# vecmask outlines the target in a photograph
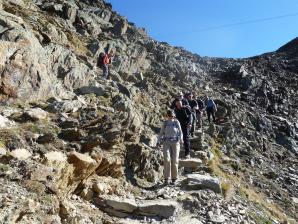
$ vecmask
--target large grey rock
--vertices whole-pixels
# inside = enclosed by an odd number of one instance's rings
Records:
[[[113,29],[113,33],[118,36],[120,36],[126,33],[128,26],[128,22],[126,20],[122,19],[118,21],[115,25]]]
[[[46,119],[48,115],[48,113],[40,108],[30,108],[32,109],[28,109],[24,111],[23,116],[24,116],[26,120],[27,119],[34,121],[38,121]]]
[[[80,100],[63,100],[61,101],[56,101],[50,104],[47,109],[48,110],[51,112],[58,112],[62,113],[69,112],[75,112],[82,108],[86,107],[85,102],[83,102]]]
[[[12,121],[5,117],[1,115],[0,116],[0,128],[5,128],[10,127],[16,124],[15,123],[15,122]]]
[[[157,216],[165,218],[168,218],[175,215],[178,211],[179,209],[179,205],[176,201],[168,200],[149,200],[137,201],[133,199],[126,199],[115,197],[111,197],[109,198],[104,200],[107,207],[105,209],[107,212],[117,216],[117,214],[121,215],[121,217],[123,216],[127,216],[130,214],[149,216]],[[121,212],[119,213],[116,212]]]
[[[86,94],[95,94],[97,96],[103,96],[105,93],[105,89],[103,87],[99,86],[98,87],[96,86],[86,86],[79,88],[77,91],[78,93],[83,95]]]
[[[16,149],[12,151],[8,154],[12,157],[19,160],[25,160],[31,157],[32,154],[27,150],[25,149]]]
[[[198,189],[196,190],[203,189],[208,189],[212,190],[217,193],[221,193],[221,189],[220,180],[217,178],[212,177],[208,175],[194,174],[188,174],[187,176],[186,174],[186,179],[184,180],[185,186],[186,188],[191,189]]]
[[[150,216],[156,216],[156,215],[164,218],[168,218],[175,215],[178,210],[179,205],[178,204],[176,201],[168,200],[155,200],[151,201],[143,201],[139,204],[138,209],[139,207],[139,213],[143,215]]]
[[[107,199],[106,202],[107,205],[118,211],[129,213],[132,213],[137,210],[138,205],[137,204],[134,199],[123,199],[118,198],[114,199]]]
[[[195,168],[194,169],[199,167],[203,163],[201,159],[193,158],[189,158],[191,159],[180,159],[179,162],[179,167],[191,168]]]

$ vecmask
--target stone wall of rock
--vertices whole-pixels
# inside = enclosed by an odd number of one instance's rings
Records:
[[[259,214],[257,209],[243,193],[243,185],[258,192],[257,196],[275,205],[281,212],[274,216],[280,221],[296,218],[298,177],[297,170],[298,139],[297,112],[297,39],[274,52],[246,59],[228,59],[201,57],[178,47],[154,40],[148,36],[143,28],[139,28],[112,10],[111,5],[101,0],[94,1],[88,0],[28,0],[6,1],[0,0],[0,175],[2,186],[4,209],[0,213],[0,221],[34,223],[96,223],[100,219],[104,224],[121,222],[113,217],[129,217],[138,223],[140,218],[148,222],[161,221],[165,218],[169,222],[184,223],[190,221],[197,223],[253,223],[253,218],[247,214]],[[162,178],[162,151],[156,147],[157,136],[164,113],[173,97],[180,91],[186,92],[193,90],[202,99],[207,95],[212,96],[218,106],[216,123],[208,124],[204,113],[203,127],[191,141],[193,159],[180,161],[181,186],[158,189],[158,183]],[[99,54],[106,50],[114,51],[115,55],[112,61],[109,80],[102,79],[102,70],[97,64]],[[235,192],[228,205],[222,196],[210,193],[210,189],[216,192],[226,194],[222,187],[229,180]],[[128,211],[121,205],[132,202],[133,208]],[[160,198],[169,199],[170,203],[158,205]],[[262,218],[275,219],[262,212]],[[273,211],[261,203],[265,211]],[[165,210],[168,215],[159,214]],[[191,218],[194,213],[198,218]],[[223,175],[217,178],[218,172]],[[116,199],[109,198],[116,195]]]

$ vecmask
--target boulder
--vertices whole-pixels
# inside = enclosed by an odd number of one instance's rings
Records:
[[[143,215],[150,216],[159,216],[164,218],[168,218],[175,215],[178,209],[178,204],[176,201],[168,200],[155,200],[151,201],[143,201],[139,204],[138,205],[139,211],[138,213]]]
[[[118,21],[113,28],[113,32],[116,36],[120,36],[126,33],[128,26],[128,22],[126,20],[122,19]]]
[[[67,158],[65,154],[61,152],[55,151],[51,151],[53,152],[49,152],[44,155],[45,163],[47,165],[53,167],[61,167],[61,164],[65,165],[66,162],[67,164]]]
[[[175,215],[179,209],[179,205],[176,201],[168,200],[149,200],[137,201],[134,199],[128,199],[116,197],[111,197],[113,198],[103,199],[105,206],[104,210],[116,216],[121,217],[129,216],[130,214],[148,216],[158,216],[164,218],[168,218]],[[100,206],[102,206],[102,200],[95,199],[96,203]]]
[[[97,96],[103,96],[105,93],[105,89],[103,87],[99,86],[85,86],[83,87],[82,87],[76,90],[78,94],[84,95],[87,94],[95,94]]]
[[[7,150],[5,148],[1,147],[0,148],[0,157],[3,156],[5,156],[7,152]]]
[[[201,159],[191,158],[189,159],[180,159],[179,162],[179,167],[191,168],[195,169],[199,167],[203,163]]]
[[[22,148],[20,149],[16,149],[10,152],[9,155],[14,158],[20,160],[25,160],[31,157],[32,154],[27,150]]]
[[[36,142],[40,144],[45,144],[53,142],[55,139],[55,135],[52,133],[47,133],[45,134],[44,134],[40,136],[37,138]]]
[[[59,113],[75,112],[85,107],[85,102],[83,102],[80,100],[62,100],[60,101],[56,101],[52,103],[48,106],[47,110],[54,113],[61,112]]]
[[[189,174],[185,176],[188,177],[184,180],[185,186],[188,189],[198,190],[203,189],[208,189],[212,190],[217,193],[221,193],[221,187],[219,179],[217,178],[212,177],[208,175],[194,174]]]
[[[30,108],[32,109],[28,109],[24,111],[23,116],[26,120],[34,121],[38,121],[46,119],[48,115],[48,113],[40,108]]]
[[[75,169],[74,172],[73,180],[71,181],[82,181],[87,177],[88,177],[93,173],[94,173],[96,169],[98,166],[97,162],[89,156],[85,154],[83,154],[76,152],[72,152],[68,154],[68,162],[73,165]]]
[[[10,127],[16,124],[14,123],[16,122],[11,121],[7,118],[1,115],[0,116],[0,128],[5,128]]]
[[[108,199],[105,201],[107,205],[111,207],[115,210],[127,213],[132,213],[137,210],[137,205],[135,201],[136,200],[130,199],[125,199],[116,198],[112,199]]]
[[[65,199],[62,201],[60,201],[60,208],[59,213],[60,217],[66,219],[71,216],[75,216],[76,212],[76,208],[74,204],[72,202]]]
[[[74,128],[68,128],[70,129],[65,129],[61,130],[61,131],[58,135],[59,138],[69,141],[77,141],[82,140],[80,139],[84,136],[84,132],[80,129]]]

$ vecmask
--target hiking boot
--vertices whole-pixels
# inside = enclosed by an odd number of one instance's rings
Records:
[[[174,185],[175,186],[177,182],[177,179],[172,179],[171,184],[172,185]]]
[[[163,183],[163,186],[165,186],[169,185],[169,180],[167,179],[165,179]]]

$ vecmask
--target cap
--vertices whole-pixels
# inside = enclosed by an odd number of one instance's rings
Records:
[[[167,110],[167,116],[170,117],[176,117],[174,110]]]

